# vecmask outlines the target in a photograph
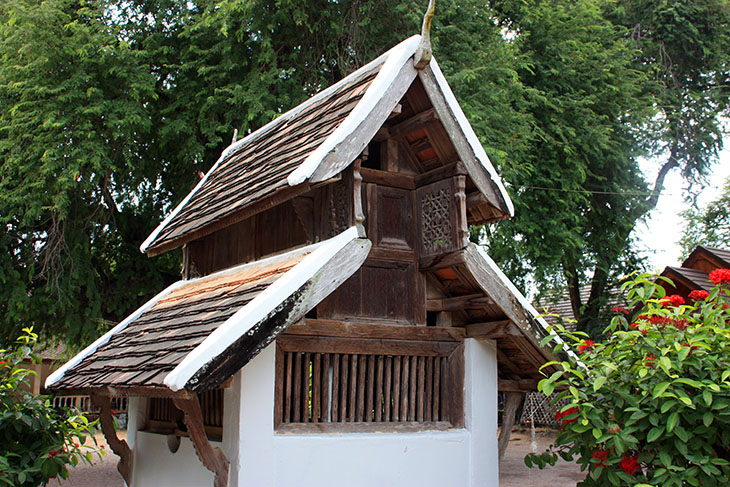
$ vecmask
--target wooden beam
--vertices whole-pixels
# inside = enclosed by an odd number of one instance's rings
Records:
[[[100,409],[100,414],[99,418],[101,425],[102,431],[109,446],[112,450],[120,459],[117,465],[117,469],[125,481],[127,485],[131,485],[132,477],[132,465],[133,459],[130,448],[125,440],[120,440],[115,430],[111,409],[111,401],[109,396],[97,395],[91,395],[92,402]]]
[[[494,301],[487,296],[481,293],[472,294],[439,299],[433,299],[427,300],[426,307],[427,311],[453,311],[462,310],[468,308],[481,308],[493,305]]]
[[[464,259],[463,256],[463,249],[461,249],[456,251],[444,254],[433,256],[420,258],[419,263],[419,267],[421,271],[432,271],[463,264]]]
[[[174,238],[166,242],[149,247],[146,251],[146,255],[153,257],[178,247],[186,243],[203,237],[251,217],[319,187],[341,180],[341,174],[337,174],[331,178],[320,183],[312,185],[305,183],[292,187],[286,186],[270,195],[249,205],[234,211],[234,212]]]
[[[362,167],[360,171],[364,183],[373,183],[382,186],[386,186],[401,189],[411,190],[415,189],[414,177],[406,174],[396,173]]]
[[[511,380],[507,379],[499,379],[498,384],[498,388],[499,392],[507,392],[505,393],[514,392],[522,393],[525,392],[532,392],[537,391],[538,380],[528,379]]]
[[[515,421],[516,412],[522,400],[522,394],[518,392],[507,392],[505,395],[505,405],[502,420],[502,425],[499,436],[498,442],[499,460],[502,460],[506,451]]]
[[[423,128],[424,125],[434,121],[438,120],[438,115],[433,107],[422,112],[418,113],[407,119],[393,126],[389,127],[390,136],[403,136]]]
[[[418,187],[422,186],[458,175],[466,175],[467,173],[463,165],[459,161],[445,165],[424,173],[415,176],[414,179],[415,185]]]
[[[307,319],[304,323],[290,326],[281,336],[289,336],[295,335],[304,336],[313,336],[351,338],[391,339],[402,340],[450,341],[458,342],[463,341],[466,336],[466,331],[462,328],[435,327],[400,325],[387,325],[370,323]]]
[[[514,336],[521,336],[521,332],[511,320],[501,320],[495,321],[469,324],[465,326],[467,338],[492,339],[499,339]]]
[[[206,435],[201,409],[197,395],[193,394],[192,396],[174,396],[173,401],[176,407],[184,413],[184,421],[188,431],[189,436],[193,444],[195,452],[204,466],[215,474],[214,483],[214,487],[227,487],[228,483],[229,469],[229,462],[220,448],[213,448]]]
[[[288,335],[279,337],[276,344],[285,351],[291,352],[330,353],[376,355],[408,355],[437,356],[442,357],[447,356],[462,342],[448,341],[388,339],[346,338]]]

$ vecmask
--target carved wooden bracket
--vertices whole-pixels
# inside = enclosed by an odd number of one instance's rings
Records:
[[[131,485],[132,463],[132,453],[126,441],[118,438],[114,425],[111,409],[111,402],[110,397],[99,395],[92,395],[92,402],[101,410],[100,417],[101,428],[107,442],[112,450],[120,459],[117,465],[117,469],[124,479],[127,485]]]
[[[352,192],[354,223],[357,227],[359,237],[364,238],[366,237],[364,227],[365,216],[364,215],[362,200],[362,181],[363,179],[360,171],[362,160],[359,158],[354,161],[352,172],[353,182]]]
[[[204,466],[215,474],[214,487],[225,487],[228,485],[229,467],[229,462],[225,455],[221,449],[212,447],[206,435],[203,420],[202,414],[197,394],[193,393],[187,393],[184,395],[173,396],[173,401],[176,407],[184,413],[184,422],[187,427],[189,436],[192,442],[197,455]]]

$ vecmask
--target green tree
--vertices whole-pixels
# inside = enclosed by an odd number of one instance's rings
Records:
[[[684,257],[688,256],[698,245],[727,249],[730,249],[730,178],[725,183],[723,193],[715,200],[709,203],[704,209],[692,208],[682,213],[687,223],[685,233],[680,241]]]
[[[143,178],[137,169],[145,135],[153,128],[143,106],[153,97],[154,79],[119,32],[105,3],[69,0],[10,0],[0,3],[0,199],[0,266],[2,273],[0,291],[0,341],[9,342],[24,327],[32,325],[45,334],[52,332],[78,344],[98,334],[106,320],[116,320],[170,278],[174,264],[150,263],[136,251],[137,242],[151,230],[164,202],[146,198],[144,192],[155,186],[155,178]],[[125,292],[119,292],[118,280],[125,280]]]
[[[535,116],[531,148],[516,162],[521,171],[513,175],[503,166],[503,174],[511,185],[518,215],[511,222],[498,224],[489,234],[491,251],[502,260],[512,278],[534,277],[542,291],[557,285],[567,288],[579,329],[600,333],[601,300],[618,275],[639,264],[632,242],[632,229],[656,206],[667,172],[679,168],[687,179],[701,181],[721,148],[721,115],[727,111],[727,67],[730,38],[728,2],[662,2],[585,0],[580,2],[537,0],[529,2],[494,2],[506,27],[513,33],[523,55],[530,57],[527,69],[520,70],[520,79],[532,95],[526,108]],[[652,184],[647,183],[638,167],[638,155],[667,158]],[[579,290],[585,284],[592,286],[588,300],[582,303]]]

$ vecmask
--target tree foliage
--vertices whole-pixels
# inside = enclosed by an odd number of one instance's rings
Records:
[[[730,348],[730,269],[718,269],[709,276],[717,286],[711,291],[693,291],[688,304],[680,295],[666,296],[654,276],[642,275],[623,285],[632,309],[640,309],[632,317],[626,309],[618,309],[606,331],[609,338],[603,343],[595,343],[582,333],[569,333],[560,325],[553,330],[563,340],[557,349],[573,352],[564,361],[555,363],[559,370],[539,383],[539,389],[547,395],[559,389],[558,397],[570,401],[556,414],[561,427],[554,444],[544,453],[526,457],[527,466],[553,464],[560,458],[577,461],[586,473],[585,486],[721,486],[730,483],[730,364],[728,360]]]
[[[246,135],[419,30],[425,2],[414,0],[358,0],[298,2],[290,0],[5,0],[0,8],[0,339],[8,343],[25,325],[76,343],[85,342],[177,278],[179,258],[175,253],[149,260],[136,249],[171,207],[179,202],[220,155],[235,130]],[[591,0],[468,0],[439,2],[433,30],[435,54],[483,144],[507,182],[518,210],[516,219],[487,230],[492,252],[513,278],[524,280],[531,276],[544,287],[567,282],[573,289],[590,279],[594,286],[589,305],[575,301],[576,315],[596,319],[595,303],[613,276],[635,261],[630,251],[632,226],[652,207],[635,159],[644,149],[655,155],[670,151],[688,176],[703,174],[719,146],[719,115],[726,107],[726,1],[681,3]]]
[[[682,214],[687,222],[685,233],[680,241],[685,257],[689,255],[697,246],[701,245],[724,249],[730,249],[730,180],[726,180],[724,187],[724,191],[716,200],[712,201],[703,209],[691,208]]]
[[[521,52],[529,57],[528,69],[520,70],[520,80],[534,96],[527,107],[535,122],[530,144],[525,154],[515,154],[521,171],[512,177],[503,167],[503,174],[511,184],[517,207],[517,218],[494,227],[490,241],[492,252],[506,261],[510,277],[532,276],[544,291],[557,284],[567,288],[580,329],[600,333],[600,299],[617,277],[638,264],[631,240],[634,227],[655,207],[667,172],[679,168],[688,180],[700,181],[713,163],[722,144],[721,121],[728,102],[727,78],[730,47],[730,2],[582,1],[537,0],[528,2],[495,2],[504,24],[515,31]],[[665,158],[654,182],[647,182],[638,167],[638,156]],[[588,282],[592,288],[587,302],[581,302],[579,289]]]

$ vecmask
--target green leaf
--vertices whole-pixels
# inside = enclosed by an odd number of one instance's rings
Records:
[[[658,426],[652,428],[647,435],[647,442],[652,442],[656,440],[658,438],[664,433],[665,427],[663,426]]]
[[[657,398],[658,397],[666,391],[670,384],[670,382],[661,382],[655,386],[652,394],[653,398]]]
[[[659,456],[662,463],[666,468],[669,468],[672,464],[672,460],[670,455],[666,451],[660,450],[659,452]]]
[[[606,381],[607,378],[604,376],[598,376],[595,380],[593,384],[593,391],[596,392],[600,390],[603,385]]]
[[[714,419],[714,417],[712,413],[708,411],[703,414],[703,424],[707,427],[709,427],[712,423]]]
[[[679,416],[677,412],[673,412],[668,416],[666,430],[670,434],[678,423],[679,419]]]
[[[713,396],[711,392],[707,389],[704,389],[702,395],[703,393],[703,398],[705,402],[705,403],[708,407],[712,405]]]
[[[592,434],[597,441],[602,435],[602,433],[600,429],[594,427],[592,430]]]

